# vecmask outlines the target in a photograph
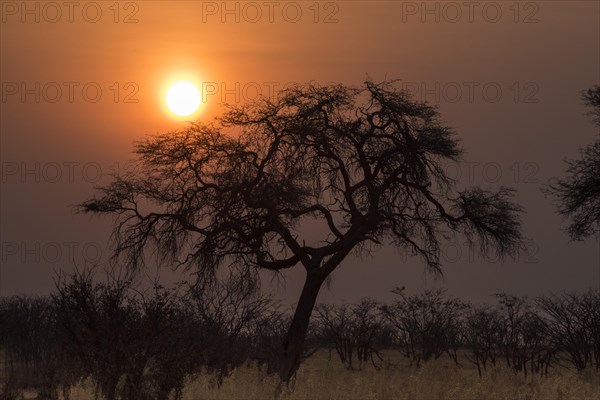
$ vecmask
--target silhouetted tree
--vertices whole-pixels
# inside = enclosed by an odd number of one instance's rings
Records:
[[[580,150],[580,159],[566,159],[567,169],[567,176],[562,179],[558,179],[550,183],[545,192],[550,194],[557,203],[558,213],[571,220],[567,231],[573,240],[582,240],[600,231],[600,132],[595,141]],[[594,123],[600,128],[600,85],[596,85],[586,91],[582,95],[584,103],[592,109],[588,113],[593,119]]]
[[[495,365],[496,361],[500,354],[500,346],[502,342],[503,322],[498,310],[489,306],[481,306],[475,307],[471,306],[467,311],[463,331],[463,335],[464,345],[467,347],[466,358],[477,367],[480,378],[483,371],[487,370],[488,363]]]
[[[477,241],[483,252],[494,250],[501,255],[515,255],[522,245],[520,229],[520,207],[511,201],[512,190],[505,188],[492,192],[478,188],[455,190],[456,181],[446,175],[442,165],[449,160],[459,161],[462,151],[452,129],[443,125],[434,107],[412,100],[405,92],[396,90],[391,83],[376,84],[368,80],[363,87],[355,88],[342,85],[317,86],[312,84],[290,88],[280,93],[277,99],[261,99],[241,107],[233,107],[213,124],[192,124],[188,129],[155,136],[136,143],[137,167],[99,190],[99,196],[84,202],[81,207],[84,212],[118,216],[114,226],[115,258],[123,257],[133,269],[144,264],[144,250],[154,246],[159,260],[195,268],[201,280],[214,275],[216,268],[224,263],[242,268],[280,271],[301,265],[306,272],[305,282],[279,356],[279,376],[287,382],[299,367],[311,314],[322,284],[351,252],[369,251],[386,243],[413,250],[435,271],[440,271],[439,253],[440,240],[446,232],[463,232],[469,240]],[[307,229],[306,221],[311,221],[313,229]]]
[[[196,339],[200,341],[202,349],[198,352],[202,360],[202,365],[206,370],[215,374],[218,383],[234,368],[239,366],[255,355],[259,354],[261,349],[256,349],[254,341],[257,337],[256,332],[263,330],[258,326],[263,323],[276,322],[269,316],[273,311],[274,303],[271,297],[263,295],[257,287],[252,278],[241,279],[235,275],[231,275],[226,279],[192,287],[189,292],[187,304],[192,311],[195,319],[199,325],[203,327],[203,331]]]
[[[58,327],[54,304],[46,297],[13,296],[8,298],[0,298],[0,352],[3,369],[2,386],[0,390],[0,398],[17,398],[17,391],[26,388],[35,388],[38,392],[38,397],[46,399],[59,399],[59,388],[62,387],[63,398],[68,399],[68,388],[82,377],[81,373],[69,363],[63,352],[67,344]]]
[[[384,318],[391,324],[395,331],[396,345],[399,351],[417,365],[422,361],[427,361],[432,358],[437,359],[446,352],[458,365],[458,350],[461,344],[462,326],[462,315],[466,307],[464,303],[454,298],[445,298],[443,290],[426,290],[415,295],[406,295],[403,289],[396,288],[393,292],[397,295],[397,299],[389,305],[383,305],[382,310]]]
[[[185,378],[193,373],[210,372],[218,384],[234,368],[261,353],[260,343],[253,343],[258,337],[259,325],[274,322],[277,311],[271,298],[262,294],[251,281],[232,276],[226,279],[219,278],[200,286],[177,285],[170,289],[154,283],[152,289],[142,290],[136,288],[141,283],[110,273],[106,282],[96,282],[94,270],[85,269],[68,275],[60,274],[57,279],[57,292],[52,295],[50,304],[56,309],[57,331],[65,346],[61,349],[73,370],[81,371],[81,376],[92,376],[99,392],[108,399],[134,400],[181,398]],[[25,346],[10,346],[17,349]],[[47,368],[50,373],[55,369]]]
[[[541,297],[537,300],[539,306],[545,314],[548,336],[560,353],[559,359],[570,364],[580,371],[588,367],[594,367],[600,370],[600,290],[590,290],[582,294],[564,293],[551,296]]]
[[[68,275],[60,274],[56,281],[56,293],[51,295],[57,311],[58,322],[71,346],[64,347],[67,355],[78,362],[84,374],[94,377],[96,385],[96,393],[100,392],[108,400],[118,399],[118,384],[122,375],[127,374],[130,383],[134,370],[143,371],[146,360],[139,358],[141,341],[139,337],[140,317],[138,303],[128,293],[132,284],[131,280],[117,276],[107,275],[108,279],[106,283],[94,282],[94,270],[85,269]]]
[[[331,304],[321,304],[316,307],[318,325],[321,331],[321,335],[326,344],[334,347],[342,363],[349,369],[353,369],[357,365],[359,369],[366,363],[371,362],[377,369],[383,359],[380,353],[386,344],[384,335],[389,332],[384,328],[384,323],[379,312],[379,304],[372,299],[363,299],[358,304],[336,306]]]
[[[541,318],[537,311],[526,298],[500,293],[496,295],[499,305],[498,309],[501,323],[501,329],[500,352],[508,367],[517,373],[523,373],[526,378],[528,373],[534,374],[539,373],[547,374],[547,370],[555,358],[557,350],[550,339],[548,327],[545,320]]]
[[[600,126],[600,85],[595,85],[582,93],[582,98],[585,105],[592,109],[588,111],[587,115],[591,117],[593,121],[596,125]]]

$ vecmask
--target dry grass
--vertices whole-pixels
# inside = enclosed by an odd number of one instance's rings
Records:
[[[482,399],[497,400],[527,400],[576,399],[585,400],[600,399],[600,373],[579,374],[565,369],[552,371],[548,378],[518,376],[502,367],[491,369],[480,379],[472,366],[456,367],[447,360],[433,361],[418,368],[403,366],[388,366],[378,371],[370,366],[360,371],[349,371],[343,368],[336,358],[328,359],[327,353],[323,352],[306,361],[289,387],[283,390],[281,400],[366,400],[370,399],[411,400],[478,400]],[[225,379],[221,387],[215,387],[210,376],[202,375],[190,378],[184,389],[184,400],[256,400],[273,399],[277,383],[276,379],[255,366],[249,365],[234,371],[232,375]],[[72,400],[87,400],[93,398],[92,385],[88,382],[72,389]]]

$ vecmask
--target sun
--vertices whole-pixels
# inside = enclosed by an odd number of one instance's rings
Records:
[[[187,116],[192,114],[199,108],[201,100],[201,96],[199,91],[193,83],[186,81],[180,81],[172,84],[169,88],[166,95],[166,104],[170,111],[179,116]]]

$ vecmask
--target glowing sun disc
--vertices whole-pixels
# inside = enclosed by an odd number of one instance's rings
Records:
[[[196,87],[191,83],[186,81],[181,81],[171,85],[168,90],[166,96],[166,102],[169,109],[175,114],[181,116],[187,116],[195,112],[200,105],[201,98],[200,97],[200,93]]]

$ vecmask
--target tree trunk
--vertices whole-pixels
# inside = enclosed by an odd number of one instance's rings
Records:
[[[302,353],[311,315],[323,280],[319,273],[321,271],[308,271],[305,283],[302,291],[290,326],[283,344],[279,362],[279,373],[280,379],[287,384],[300,365]]]

